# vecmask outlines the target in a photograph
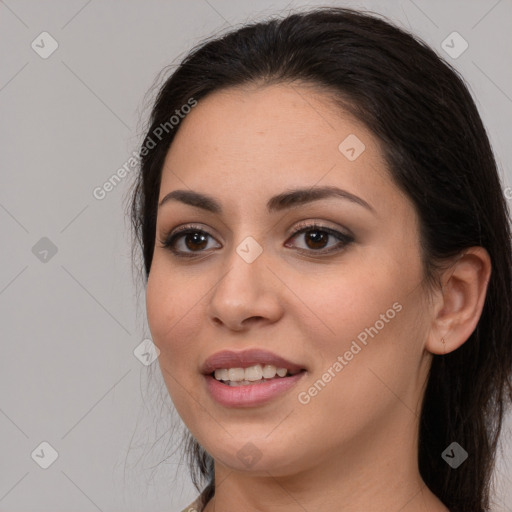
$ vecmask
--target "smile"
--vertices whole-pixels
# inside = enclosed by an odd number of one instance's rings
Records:
[[[257,364],[246,368],[239,368],[219,369],[215,370],[214,375],[215,379],[231,386],[250,385],[260,382],[266,382],[277,377],[277,379],[296,374],[297,372],[292,373],[286,368],[281,367],[279,368],[270,364],[263,365]]]
[[[206,380],[207,389],[211,397],[218,403],[226,407],[254,407],[265,403],[282,394],[293,386],[306,374],[306,370],[302,367],[270,352],[260,349],[253,349],[240,352],[230,351],[225,351],[215,354],[206,360],[201,370]]]

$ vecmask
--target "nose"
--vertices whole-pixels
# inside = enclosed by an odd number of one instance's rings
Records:
[[[213,323],[234,331],[243,331],[256,324],[267,325],[277,321],[283,316],[283,302],[279,296],[281,287],[279,282],[267,266],[269,262],[264,252],[255,260],[248,264],[234,249],[226,265],[226,269],[212,292],[208,306],[208,315]]]

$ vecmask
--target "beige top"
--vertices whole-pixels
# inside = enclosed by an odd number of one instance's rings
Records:
[[[186,508],[181,512],[202,512],[202,507],[200,507],[200,497],[197,498],[197,499]]]

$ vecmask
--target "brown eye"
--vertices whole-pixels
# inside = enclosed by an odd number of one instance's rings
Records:
[[[179,256],[193,256],[211,248],[211,242],[216,240],[208,233],[202,230],[189,227],[186,227],[168,235],[162,245],[162,247],[168,249],[175,254]],[[216,247],[220,247],[220,243]]]
[[[321,226],[315,224],[311,224],[303,227],[294,232],[290,240],[295,243],[286,242],[285,247],[295,247],[301,252],[320,255],[342,250],[354,240],[353,236],[339,232],[330,228]],[[303,239],[303,244],[296,244]]]
[[[207,237],[204,233],[198,232],[193,233],[185,234],[184,239],[186,247],[191,250],[199,250],[204,249],[207,245]]]
[[[330,235],[325,232],[318,230],[311,230],[306,232],[305,233],[305,241],[308,248],[313,249],[323,249],[327,245],[328,239]]]

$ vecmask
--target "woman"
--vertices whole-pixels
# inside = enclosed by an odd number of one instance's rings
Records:
[[[469,92],[455,71],[420,41],[375,16],[334,8],[311,11],[244,27],[201,45],[189,54],[162,87],[154,105],[149,128],[141,150],[142,163],[132,202],[133,224],[144,258],[148,320],[167,389],[191,435],[188,450],[194,482],[204,492],[188,510],[430,511],[488,511],[491,476],[503,413],[510,400],[512,355],[511,246],[509,215],[487,135]]]

